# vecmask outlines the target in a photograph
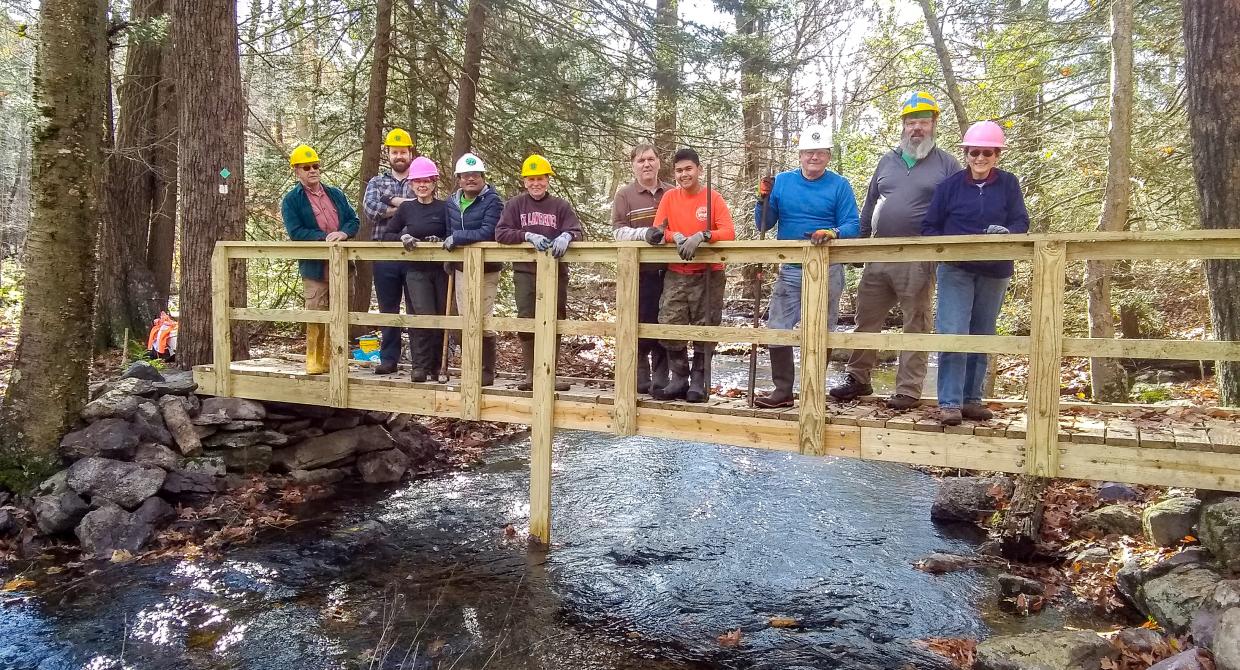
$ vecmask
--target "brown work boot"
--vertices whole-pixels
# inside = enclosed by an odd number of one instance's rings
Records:
[[[920,399],[903,394],[893,394],[887,399],[886,404],[888,408],[899,411],[906,411],[920,405]]]
[[[795,366],[792,346],[770,346],[769,351],[774,389],[770,394],[755,398],[754,403],[756,407],[767,409],[794,407],[794,397],[792,389],[795,379]]]
[[[960,412],[964,418],[980,421],[987,421],[993,419],[993,413],[985,405],[979,404],[965,404]]]
[[[845,402],[853,400],[862,395],[870,395],[874,392],[872,386],[868,383],[860,382],[853,374],[849,373],[844,383],[834,387],[829,390],[829,395],[839,401]]]
[[[962,414],[960,408],[940,408],[940,424],[946,426],[953,426],[960,425],[962,421]]]

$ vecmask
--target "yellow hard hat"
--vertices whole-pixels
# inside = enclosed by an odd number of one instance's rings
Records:
[[[548,160],[540,154],[535,154],[528,157],[522,165],[521,176],[526,177],[544,175],[553,175],[555,174]]]
[[[408,132],[400,128],[395,128],[387,134],[384,145],[388,147],[412,147],[413,143],[411,137]]]
[[[291,154],[289,160],[290,167],[295,167],[302,164],[320,162],[319,156],[314,149],[307,145],[303,144],[296,147]]]
[[[940,109],[936,100],[932,94],[926,91],[915,91],[910,92],[902,104],[901,117],[912,113],[929,111],[936,115],[940,113]]]

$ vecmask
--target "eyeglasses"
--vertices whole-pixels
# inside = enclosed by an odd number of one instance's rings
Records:
[[[314,164],[304,164],[299,167],[304,171],[316,171],[320,170],[320,164],[316,163]]]
[[[973,149],[968,152],[969,156],[974,158],[983,157],[989,158],[994,156],[997,152],[993,150],[989,149]]]

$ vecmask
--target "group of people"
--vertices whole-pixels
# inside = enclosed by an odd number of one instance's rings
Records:
[[[902,101],[900,144],[879,159],[860,212],[850,182],[828,169],[833,154],[830,129],[813,124],[802,131],[798,145],[799,167],[760,180],[754,218],[759,232],[775,231],[777,239],[822,244],[837,238],[1026,233],[1028,216],[1016,177],[996,167],[1007,144],[1001,127],[989,120],[971,125],[960,144],[967,169],[934,141],[940,108],[932,95],[919,90]],[[440,175],[434,161],[414,154],[410,134],[397,127],[385,139],[390,170],[369,180],[362,200],[375,240],[399,242],[408,250],[429,242],[449,250],[482,241],[530,245],[559,259],[585,232],[570,202],[549,193],[552,166],[543,155],[530,155],[521,165],[524,191],[504,202],[486,179],[486,168],[480,157],[468,152],[455,163],[457,190],[445,199],[435,197]],[[617,190],[611,213],[614,240],[676,245],[681,263],[641,266],[638,310],[639,322],[686,325],[717,325],[721,322],[726,278],[723,264],[693,262],[700,246],[737,237],[725,199],[704,184],[700,156],[684,147],[672,156],[674,184],[660,180],[662,163],[654,146],[641,143],[630,152],[634,181]],[[899,306],[908,332],[962,334],[993,334],[1013,265],[1010,261],[872,262],[864,266],[856,297],[856,332],[880,332],[892,308]],[[283,199],[282,216],[291,239],[336,242],[357,236],[358,216],[341,190],[322,184],[319,158],[313,149],[302,144],[289,159],[298,183]],[[640,339],[636,389],[657,399],[703,402],[709,398],[712,343]],[[465,301],[462,267],[429,262],[375,261],[374,286],[381,313],[399,313],[402,297],[410,314],[444,314],[451,282],[457,305]],[[941,422],[948,425],[991,418],[981,396],[987,368],[985,354],[940,353],[937,396]],[[801,318],[801,266],[788,263],[781,265],[769,303],[769,327],[795,329]],[[905,410],[919,405],[928,359],[924,352],[902,352],[889,408]],[[435,379],[441,367],[444,330],[409,329],[412,378],[416,383]],[[794,406],[795,367],[793,347],[771,346],[770,357],[774,389],[754,402],[765,409]],[[828,392],[839,401],[873,393],[870,378],[877,354],[857,349],[847,363],[845,380]],[[326,309],[328,297],[324,261],[300,261],[307,309]],[[533,317],[536,297],[533,263],[512,264],[518,316]],[[307,372],[315,374],[327,371],[326,329],[322,324],[307,324]],[[402,351],[401,328],[383,328],[378,374],[394,374]],[[845,277],[843,266],[832,263],[829,273],[829,326],[835,328]],[[493,314],[501,265],[484,265],[483,314]],[[524,375],[517,389],[532,389],[534,335],[520,333]],[[495,383],[495,332],[483,335],[483,385]],[[564,319],[569,268],[561,262],[556,314]]]

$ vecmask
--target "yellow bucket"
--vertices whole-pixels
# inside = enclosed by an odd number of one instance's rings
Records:
[[[375,336],[372,335],[368,336],[363,336],[358,338],[358,345],[362,352],[369,354],[378,351],[380,348],[380,339]]]

